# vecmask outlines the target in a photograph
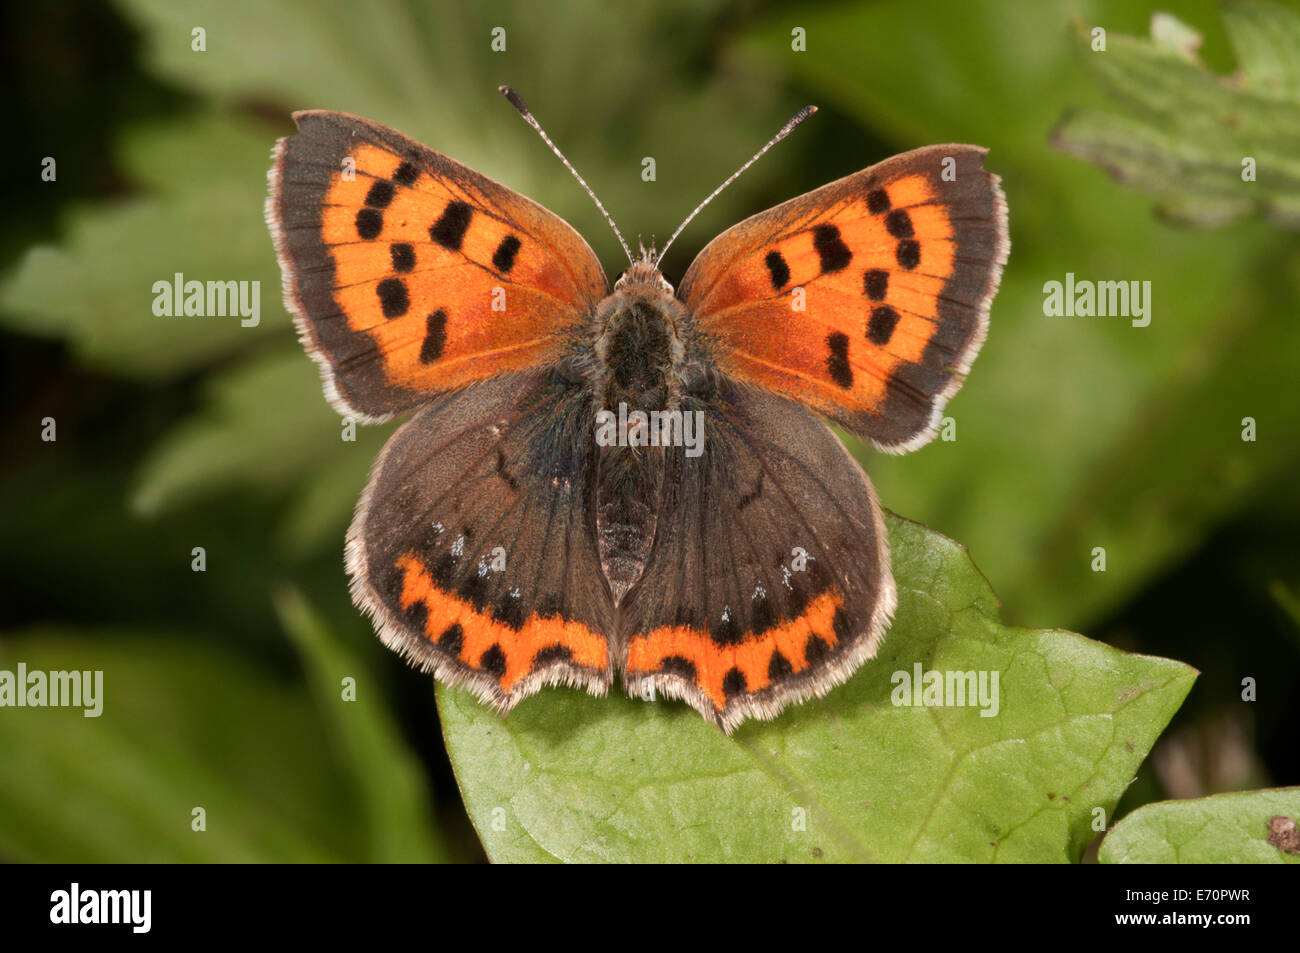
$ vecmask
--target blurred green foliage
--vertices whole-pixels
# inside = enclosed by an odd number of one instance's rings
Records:
[[[1219,76],[1206,69],[1196,54],[1203,40],[1193,28],[1164,12],[1153,18],[1151,38],[1093,35],[1078,24],[1080,58],[1117,105],[1110,111],[1091,110],[1073,113],[1054,131],[1054,142],[1063,151],[1099,164],[1119,181],[1162,196],[1157,211],[1175,222],[1216,226],[1255,211],[1282,227],[1300,228],[1300,56],[1300,18],[1293,9],[1266,0],[1224,3],[1223,16],[1240,69],[1232,76]],[[1087,55],[1103,44],[1107,55]]]
[[[261,214],[269,149],[299,107],[351,111],[393,126],[541,201],[583,231],[613,274],[620,254],[593,207],[495,90],[514,84],[625,229],[662,236],[801,104],[815,101],[823,110],[700,215],[664,263],[671,281],[711,236],[746,215],[904,149],[947,140],[984,144],[1009,198],[1013,247],[986,346],[950,409],[959,437],[898,459],[861,454],[886,507],[965,543],[1014,624],[1064,626],[1123,647],[1183,659],[1205,672],[1174,727],[1195,733],[1206,710],[1227,704],[1243,710],[1259,785],[1300,783],[1290,728],[1300,716],[1300,639],[1292,611],[1300,588],[1300,404],[1293,395],[1300,350],[1300,237],[1253,213],[1211,231],[1176,228],[1152,211],[1194,207],[1206,176],[1134,176],[1156,195],[1129,190],[1051,143],[1087,139],[1097,160],[1119,141],[1138,146],[1146,171],[1192,139],[1202,157],[1237,156],[1246,127],[1199,121],[1195,96],[1170,95],[1129,115],[1122,52],[1139,49],[1155,6],[1118,0],[933,2],[921,18],[909,2],[795,4],[675,0],[612,13],[606,5],[371,3],[213,3],[124,0],[88,13],[69,3],[6,15],[18,33],[49,53],[15,62],[34,141],[25,162],[58,157],[57,183],[30,173],[6,230],[0,312],[6,343],[4,572],[11,597],[0,658],[56,667],[103,667],[117,708],[97,721],[70,712],[0,712],[0,853],[18,859],[436,859],[480,856],[443,749],[428,679],[402,668],[349,603],[341,539],[368,467],[391,427],[363,428],[347,443],[279,302],[279,275]],[[1226,34],[1216,4],[1176,3],[1177,18],[1204,35],[1197,65],[1170,53],[1170,69],[1223,76],[1240,66],[1279,110],[1294,102],[1286,29]],[[1134,329],[1126,319],[1045,317],[1042,284],[1066,276],[1152,282],[1152,325]],[[261,321],[153,316],[151,286],[174,275],[261,282]],[[560,714],[596,705],[552,691],[521,709],[518,731],[537,732],[543,707]],[[1171,793],[1171,778],[1145,766],[1120,811]],[[694,713],[613,702],[615,717],[675,725]],[[1278,181],[1259,148],[1259,190],[1233,214],[1268,206]],[[484,731],[485,714],[442,692],[443,714]],[[1279,16],[1280,4],[1232,3],[1227,20]],[[1095,54],[1082,37],[1094,23],[1107,27],[1110,51]],[[208,805],[209,833],[189,830],[195,804]],[[191,547],[207,548],[208,571],[190,572]],[[39,441],[43,417],[58,419],[58,442]],[[507,52],[490,52],[490,29],[507,28]],[[1258,702],[1240,703],[1244,677],[1259,680]],[[340,701],[341,678],[357,678],[358,701]],[[658,181],[641,181],[641,157],[656,157]],[[1107,548],[1107,572],[1090,569],[1095,546]],[[791,50],[792,28],[807,30],[807,52]],[[1256,419],[1258,439],[1242,441],[1242,418]],[[191,49],[193,28],[206,30],[206,52]]]

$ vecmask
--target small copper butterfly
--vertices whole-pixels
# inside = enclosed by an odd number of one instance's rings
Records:
[[[567,222],[512,190],[385,126],[336,111],[295,112],[298,133],[276,144],[266,214],[282,270],[285,300],[338,412],[373,423],[412,413],[375,461],[346,540],[353,598],[392,649],[449,684],[462,684],[503,713],[545,685],[566,684],[604,695],[618,676],[628,694],[680,697],[726,731],[832,689],[875,654],[897,604],[882,514],[869,480],[821,417],[887,452],[902,453],[927,442],[980,347],[1008,248],[1006,208],[998,177],[982,169],[986,150],[970,145],[936,145],[901,154],[760,213],[723,232],[698,255],[675,290],[658,269],[664,250],[642,250],[611,288],[592,249]],[[516,94],[502,89],[530,123],[542,131]],[[759,155],[813,110],[794,117]]]

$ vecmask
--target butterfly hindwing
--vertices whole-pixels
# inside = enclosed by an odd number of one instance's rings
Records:
[[[624,681],[629,694],[640,695],[647,680],[666,695],[681,697],[728,732],[747,717],[770,718],[789,703],[820,695],[846,679],[862,661],[873,656],[897,601],[881,512],[864,473],[825,424],[793,402],[750,385],[723,382],[718,396],[705,401],[703,454],[693,459],[680,447],[665,450],[664,489],[654,545],[643,576],[622,607],[626,654]]]
[[[988,310],[1008,252],[1006,208],[997,177],[983,170],[984,148],[945,144],[906,152],[752,217],[721,234],[702,251],[683,278],[678,294],[716,344],[716,358],[722,370],[802,402],[883,450],[899,453],[930,440],[946,402],[959,386],[986,335]]]
[[[460,164],[384,126],[339,112],[295,112],[299,133],[276,144],[266,212],[281,263],[287,307],[294,313],[303,342],[322,368],[328,395],[338,411],[366,420],[382,420],[414,408],[436,394],[501,373],[539,366],[558,357],[569,335],[582,329],[592,308],[606,294],[607,280],[591,248],[566,222],[535,203]]]
[[[569,683],[603,695],[614,669],[608,637],[615,629],[614,611],[594,551],[590,504],[591,412],[587,394],[548,372],[509,375],[475,384],[437,400],[394,433],[375,466],[348,536],[348,563],[355,601],[373,616],[383,641],[412,662],[451,684],[466,684],[482,700],[505,712],[544,684]]]

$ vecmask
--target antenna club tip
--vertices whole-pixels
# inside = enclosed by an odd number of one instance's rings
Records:
[[[525,103],[516,91],[511,87],[507,85],[502,85],[497,88],[517,110],[524,115],[528,115],[529,111]]]

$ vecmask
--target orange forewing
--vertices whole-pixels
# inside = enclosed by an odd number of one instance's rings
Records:
[[[934,146],[898,156],[746,220],[715,239],[689,268],[679,293],[714,342],[718,364],[729,373],[797,399],[886,450],[909,450],[929,438],[945,401],[955,391],[983,339],[988,309],[1007,253],[1005,207],[996,177],[982,170],[984,150],[969,146]]]
[[[589,246],[567,223],[531,201],[428,148],[367,120],[332,112],[295,113],[299,134],[278,144],[268,211],[286,277],[286,299],[314,356],[322,366],[338,409],[366,417],[387,417],[420,404],[429,397],[504,372],[535,367],[557,358],[607,290],[605,276]]]

